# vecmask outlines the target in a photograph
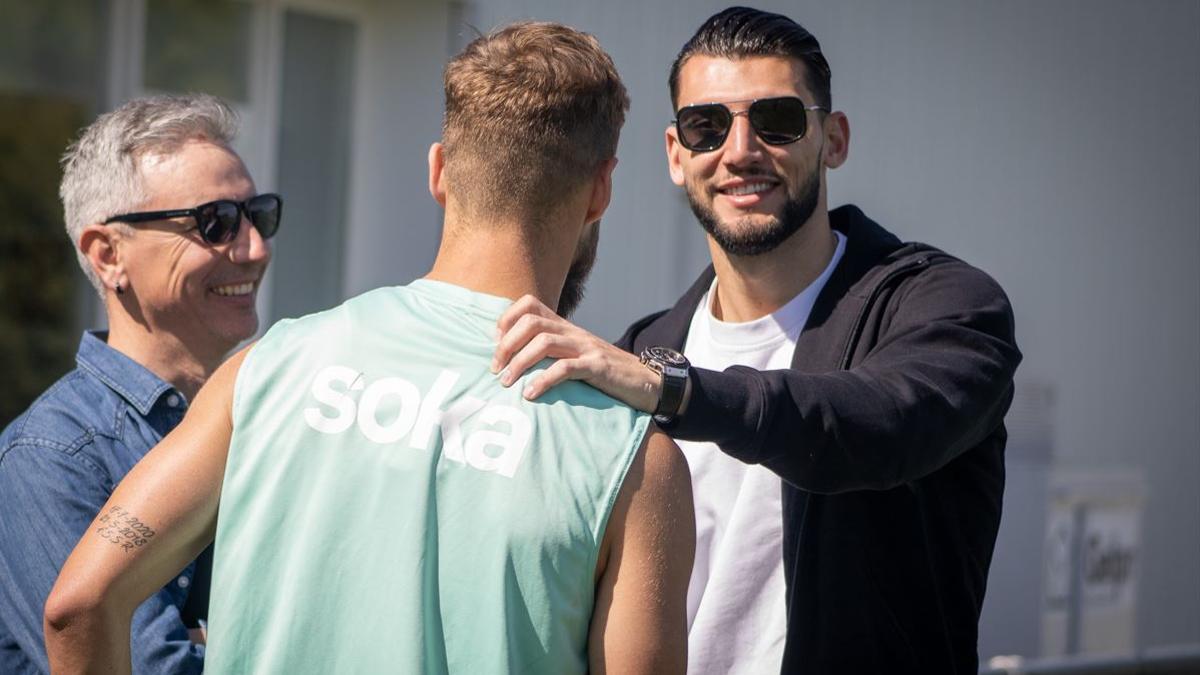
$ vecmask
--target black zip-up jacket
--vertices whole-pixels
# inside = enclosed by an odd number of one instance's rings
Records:
[[[1004,478],[1005,414],[1013,396],[1012,377],[1021,357],[1015,343],[1012,311],[1003,290],[988,275],[933,247],[900,241],[851,205],[830,212],[831,226],[848,236],[844,256],[818,297],[796,347],[790,370],[762,371],[736,366],[721,372],[694,368],[687,412],[663,429],[677,439],[712,442],[740,461],[767,466],[782,478],[784,567],[787,585],[787,636],[781,672],[813,675],[828,673],[976,673],[978,623],[1001,512]],[[715,274],[710,266],[672,309],[638,320],[616,344],[635,353],[655,344],[682,349],[692,316]]]

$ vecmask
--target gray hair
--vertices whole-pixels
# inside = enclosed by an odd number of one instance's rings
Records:
[[[59,193],[63,207],[66,229],[83,271],[101,296],[104,288],[78,244],[84,228],[121,213],[138,210],[147,200],[139,169],[139,160],[147,154],[171,154],[190,140],[204,140],[229,147],[237,134],[238,116],[226,102],[207,94],[153,96],[135,99],[100,117],[85,129],[77,140],[69,146],[62,159],[63,175]]]

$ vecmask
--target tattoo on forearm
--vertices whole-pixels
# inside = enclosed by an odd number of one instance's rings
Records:
[[[96,534],[115,545],[121,546],[123,550],[127,552],[143,546],[155,535],[155,531],[120,506],[113,506],[98,518]]]

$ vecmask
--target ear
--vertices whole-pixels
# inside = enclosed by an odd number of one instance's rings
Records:
[[[823,159],[825,166],[830,169],[836,169],[844,163],[848,156],[848,149],[850,138],[850,130],[847,117],[843,112],[835,111],[826,116],[822,126],[822,130],[825,136]]]
[[[665,133],[665,140],[668,165],[669,172],[672,182],[678,186],[684,186],[684,174],[681,163],[681,152],[688,152],[678,141],[676,128],[672,125],[666,128]]]
[[[99,224],[94,224],[85,227],[80,236],[78,246],[94,272],[106,289],[114,291],[118,285],[127,288],[128,283],[118,249],[120,235],[115,228]]]
[[[446,193],[444,181],[444,145],[438,141],[431,145],[428,154],[429,176],[429,190],[434,199],[442,208],[446,208]]]
[[[597,170],[592,182],[592,190],[584,223],[592,223],[600,219],[610,202],[612,193],[612,174],[618,162],[618,158],[614,157],[604,161]]]

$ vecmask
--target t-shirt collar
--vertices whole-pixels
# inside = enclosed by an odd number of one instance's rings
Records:
[[[804,289],[775,312],[748,322],[724,322],[712,315],[712,303],[719,280],[714,278],[700,305],[711,338],[721,344],[746,348],[758,346],[798,334],[805,324],[817,297],[843,256],[848,238],[840,232],[833,230],[837,243],[833,255],[820,275]]]

